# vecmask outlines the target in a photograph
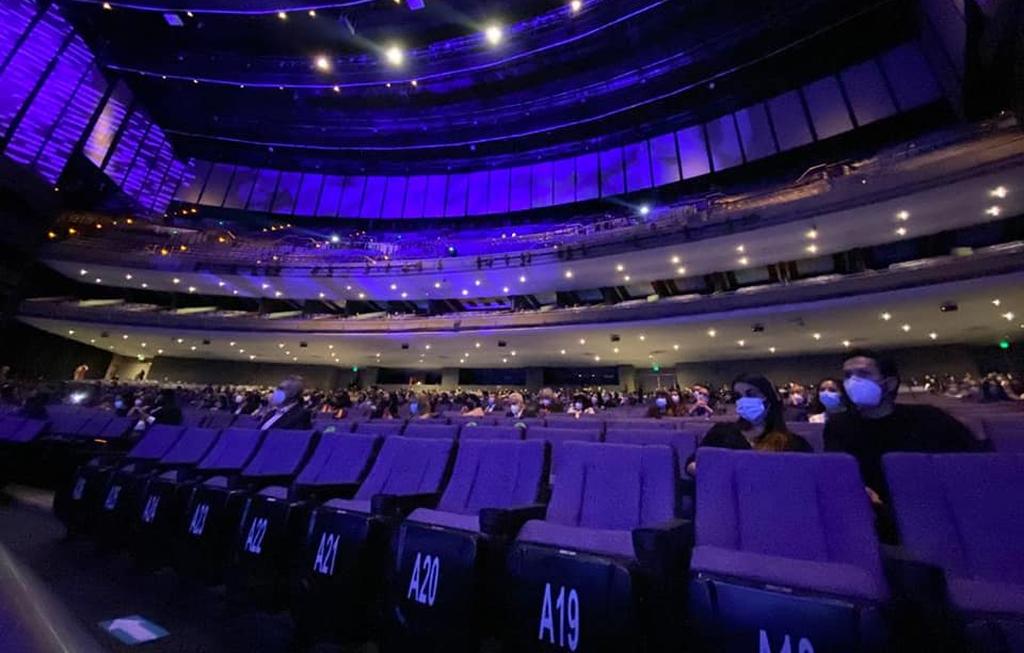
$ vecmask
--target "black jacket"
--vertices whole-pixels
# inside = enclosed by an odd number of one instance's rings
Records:
[[[276,411],[270,413],[261,420],[261,429],[268,428],[276,429],[307,430],[312,428],[310,411],[297,402],[289,408],[286,412],[277,419],[268,427],[264,426],[277,414]]]

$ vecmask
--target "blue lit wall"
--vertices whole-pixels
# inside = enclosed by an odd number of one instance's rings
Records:
[[[387,176],[367,175],[348,176],[248,168],[227,163],[197,162],[195,182],[180,187],[176,199],[186,203],[301,216],[352,218],[435,218],[495,214],[553,206],[631,193],[720,171],[819,141],[940,100],[943,94],[917,43],[909,43],[797,88],[701,124],[599,152],[517,166],[438,175]]]
[[[175,159],[166,136],[139,107],[133,107],[132,95],[122,83],[111,89],[86,44],[61,15],[55,3],[41,11],[31,0],[9,0],[0,7],[0,114],[0,149],[5,157],[33,171],[50,184],[56,184],[73,153],[79,148],[87,159],[100,168],[141,208],[163,213],[182,179],[191,180],[191,167]]]

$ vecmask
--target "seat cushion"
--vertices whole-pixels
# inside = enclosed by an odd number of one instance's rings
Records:
[[[352,512],[356,512],[366,514],[372,514],[371,500],[357,500],[333,499],[324,503],[325,507]]]
[[[478,515],[469,515],[423,508],[415,509],[407,518],[412,521],[454,529],[475,532],[479,532],[480,528]]]
[[[992,582],[961,577],[948,577],[948,590],[950,601],[961,610],[969,612],[999,613],[1014,614],[1024,616],[1024,586],[1005,583]]]
[[[885,586],[864,569],[850,564],[796,559],[741,551],[706,545],[694,547],[691,564],[691,571],[738,578],[765,584],[777,585],[850,598],[856,598],[875,601],[885,599],[887,592]]]
[[[269,486],[259,491],[258,495],[283,500],[288,499],[288,488],[281,486]]]
[[[547,545],[565,549],[626,558],[635,558],[631,532],[627,530],[600,529],[568,526],[540,520],[533,520],[526,523],[519,533],[518,541]]]
[[[227,488],[229,482],[227,477],[223,476],[213,476],[204,482],[203,485],[210,487]]]

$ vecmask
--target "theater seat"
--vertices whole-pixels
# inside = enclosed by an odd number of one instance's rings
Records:
[[[409,422],[402,434],[404,437],[417,438],[457,438],[462,424],[446,424],[426,423],[422,420]]]
[[[378,435],[386,437],[401,434],[406,422],[399,420],[378,420],[378,421],[359,422],[355,428],[355,433]]]
[[[455,446],[454,439],[407,438],[393,435],[385,440],[369,474],[352,499],[331,499],[313,509],[308,525],[305,545],[298,561],[292,595],[292,613],[300,632],[309,637],[351,640],[364,637],[375,613],[370,609],[382,592],[390,540],[399,521],[415,508],[436,506]]]
[[[233,478],[242,470],[254,454],[263,437],[259,430],[251,429],[230,428],[221,431],[210,449],[194,467],[183,466],[166,470],[148,481],[139,504],[139,508],[133,520],[130,542],[135,559],[142,567],[155,568],[170,562],[173,554],[173,542],[179,531],[188,498],[197,484],[211,477]]]
[[[462,439],[472,438],[477,439],[522,440],[524,436],[526,428],[521,426],[504,426],[482,425],[477,426],[471,425],[464,425],[460,435]]]
[[[551,458],[550,481],[554,483],[565,456],[563,449],[568,442],[578,441],[597,442],[601,440],[601,432],[593,428],[529,427],[525,435],[526,440],[541,440],[549,443],[551,450]]]
[[[500,572],[506,544],[526,519],[543,515],[544,506],[537,504],[545,476],[546,446],[537,441],[463,439],[451,477],[436,509],[418,507],[399,528],[386,610],[389,647],[395,650],[478,651],[481,633],[493,631],[501,602],[502,589]]]
[[[689,530],[687,522],[675,519],[677,466],[672,448],[659,445],[644,446],[564,442],[565,455],[544,520],[530,520],[522,527],[507,557],[507,576],[504,587],[508,600],[506,643],[512,650],[553,650],[606,651],[668,650],[681,644],[670,633],[679,620],[664,611],[680,602]]]
[[[949,601],[964,619],[973,650],[1021,651],[1024,639],[1017,639],[1017,649],[1009,645],[1024,632],[1024,454],[950,454],[942,455],[895,453],[884,456],[883,462],[903,551],[906,557],[938,567],[945,573]]]
[[[229,591],[249,598],[261,605],[273,608],[285,607],[288,574],[301,547],[313,503],[336,498],[350,498],[366,474],[379,448],[381,440],[380,436],[331,433],[322,436],[316,448],[291,487],[280,485],[267,486],[247,499],[238,533],[233,547],[226,580]]]
[[[184,521],[178,534],[174,567],[182,574],[210,583],[217,583],[222,580],[231,545],[239,528],[243,509],[247,499],[266,486],[290,484],[308,458],[317,432],[310,430],[286,430],[270,429],[266,433],[256,452],[237,477],[213,476],[192,488],[186,506]]]
[[[696,544],[691,559],[690,611],[705,650],[737,651],[768,650],[864,651],[884,649],[888,631],[881,615],[889,594],[874,526],[874,518],[854,458],[843,454],[807,455],[734,451],[702,447],[697,454]]]

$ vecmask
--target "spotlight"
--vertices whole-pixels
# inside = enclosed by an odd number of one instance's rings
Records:
[[[286,20],[287,16],[286,12],[282,11],[278,11],[280,12],[277,12],[277,17],[281,20]]]
[[[639,211],[640,215],[645,216],[649,214],[650,213],[650,209],[649,205],[645,204],[640,206]]]
[[[393,66],[400,66],[404,61],[404,51],[397,45],[390,45],[385,52],[386,61]]]
[[[111,4],[108,2],[103,2],[102,7],[105,10],[111,10],[112,8]]]
[[[572,13],[577,13],[581,10],[582,6],[582,0],[571,0],[569,5]]]
[[[498,24],[491,24],[486,27],[484,33],[488,43],[494,46],[498,45],[501,41],[503,37],[503,30]]]
[[[324,55],[318,55],[315,59],[314,63],[316,68],[321,71],[325,72],[331,70],[331,64],[329,59]]]
[[[332,244],[336,244],[340,242],[340,237],[336,234],[332,234],[330,237],[330,241]]]
[[[311,17],[315,18],[316,16],[316,11],[312,9],[311,8],[308,12],[308,15]]]

